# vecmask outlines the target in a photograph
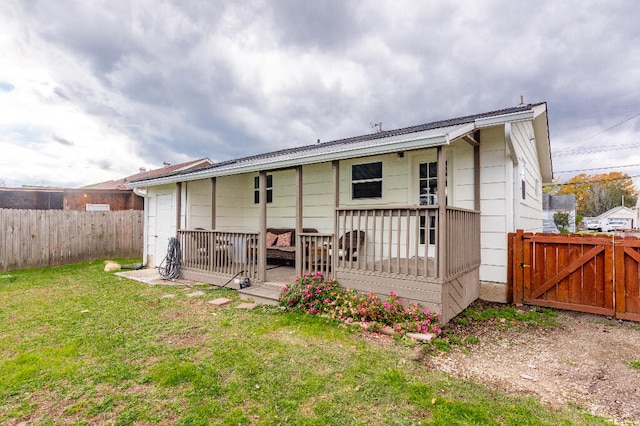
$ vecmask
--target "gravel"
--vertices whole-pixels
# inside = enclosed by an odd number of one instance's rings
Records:
[[[640,362],[640,323],[622,321],[602,316],[566,311],[558,311],[558,326],[549,328],[528,326],[512,326],[503,320],[492,320],[461,325],[455,320],[447,327],[459,336],[473,336],[478,339],[478,343],[452,349],[446,352],[421,357],[420,361],[431,368],[439,370],[461,378],[470,379],[511,395],[533,395],[543,402],[555,406],[576,405],[594,414],[607,417],[618,423],[631,424],[640,424],[640,369],[631,367],[630,362]],[[535,308],[521,307],[522,312]]]

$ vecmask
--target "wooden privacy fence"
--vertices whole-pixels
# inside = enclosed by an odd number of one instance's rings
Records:
[[[0,209],[0,271],[60,265],[106,257],[142,257],[143,243],[143,212],[139,210],[95,212],[56,210],[30,210]]]
[[[595,235],[572,235],[536,234],[519,232],[509,234],[509,285],[513,292],[513,303],[523,303],[614,316],[621,319],[640,321],[640,239],[633,237],[621,237],[603,234]]]

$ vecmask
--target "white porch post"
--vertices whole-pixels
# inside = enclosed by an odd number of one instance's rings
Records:
[[[260,231],[258,241],[258,277],[259,281],[264,282],[266,281],[266,238],[267,216],[267,176],[266,171],[261,171],[259,175],[259,225]]]
[[[338,160],[332,161],[333,179],[334,205],[334,211],[333,242],[332,240],[333,248],[333,253],[336,254],[338,251],[338,214],[337,210],[340,205],[340,173],[339,166],[340,164]],[[331,264],[330,266],[334,279],[335,277],[337,262],[337,256],[336,255],[330,257]]]
[[[474,210],[480,211],[481,208],[480,199],[480,148],[479,144],[480,140],[480,131],[476,131],[474,134],[474,138],[478,143],[478,145],[474,145]]]
[[[211,229],[214,230],[216,229],[216,178],[212,176],[211,181]]]
[[[437,183],[438,209],[438,276],[443,279],[446,269],[447,238],[446,203],[446,147],[443,145],[437,147]]]
[[[302,263],[303,259],[302,252],[305,248],[300,244],[301,240],[300,234],[302,233],[303,227],[303,184],[302,165],[295,168],[296,174],[296,210],[295,214],[296,218],[295,229],[296,240],[294,243],[296,248],[295,263],[296,275],[298,276],[302,275],[303,266]]]
[[[178,237],[178,230],[180,230],[182,221],[181,222],[182,210],[182,182],[177,182],[176,185],[176,235],[174,236]]]

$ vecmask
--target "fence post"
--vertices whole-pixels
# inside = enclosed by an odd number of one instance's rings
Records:
[[[508,258],[507,267],[507,288],[506,303],[515,303],[514,294],[515,279],[514,266],[514,233],[508,233],[507,244],[507,260]]]
[[[523,254],[524,246],[523,230],[517,230],[515,234],[511,233],[508,235],[511,239],[511,244],[513,249],[512,262],[511,268],[513,275],[512,279],[513,283],[513,303],[518,306],[522,306],[523,300],[524,274],[524,270],[523,266],[524,262],[524,258]]]
[[[616,240],[616,236],[612,237],[613,265],[613,270],[612,277],[613,281],[612,286],[614,310],[614,314],[617,318],[619,313],[624,313],[626,310],[625,287],[625,256],[624,247],[621,240]],[[609,277],[605,276],[605,280]]]

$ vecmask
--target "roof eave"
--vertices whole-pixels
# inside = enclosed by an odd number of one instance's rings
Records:
[[[475,124],[478,129],[500,125],[510,122],[524,121],[533,119],[535,114],[533,110],[528,110],[520,112],[489,117],[476,119]]]
[[[263,171],[290,168],[305,165],[368,156],[386,154],[394,152],[407,151],[420,148],[426,148],[449,144],[451,139],[447,133],[426,138],[422,137],[404,139],[392,143],[363,147],[346,148],[337,152],[302,155],[294,158],[279,160],[268,159],[255,164],[242,164],[234,165],[220,169],[208,169],[186,174],[181,174],[128,183],[126,187],[131,188],[162,185],[201,179],[247,173],[253,173]]]

